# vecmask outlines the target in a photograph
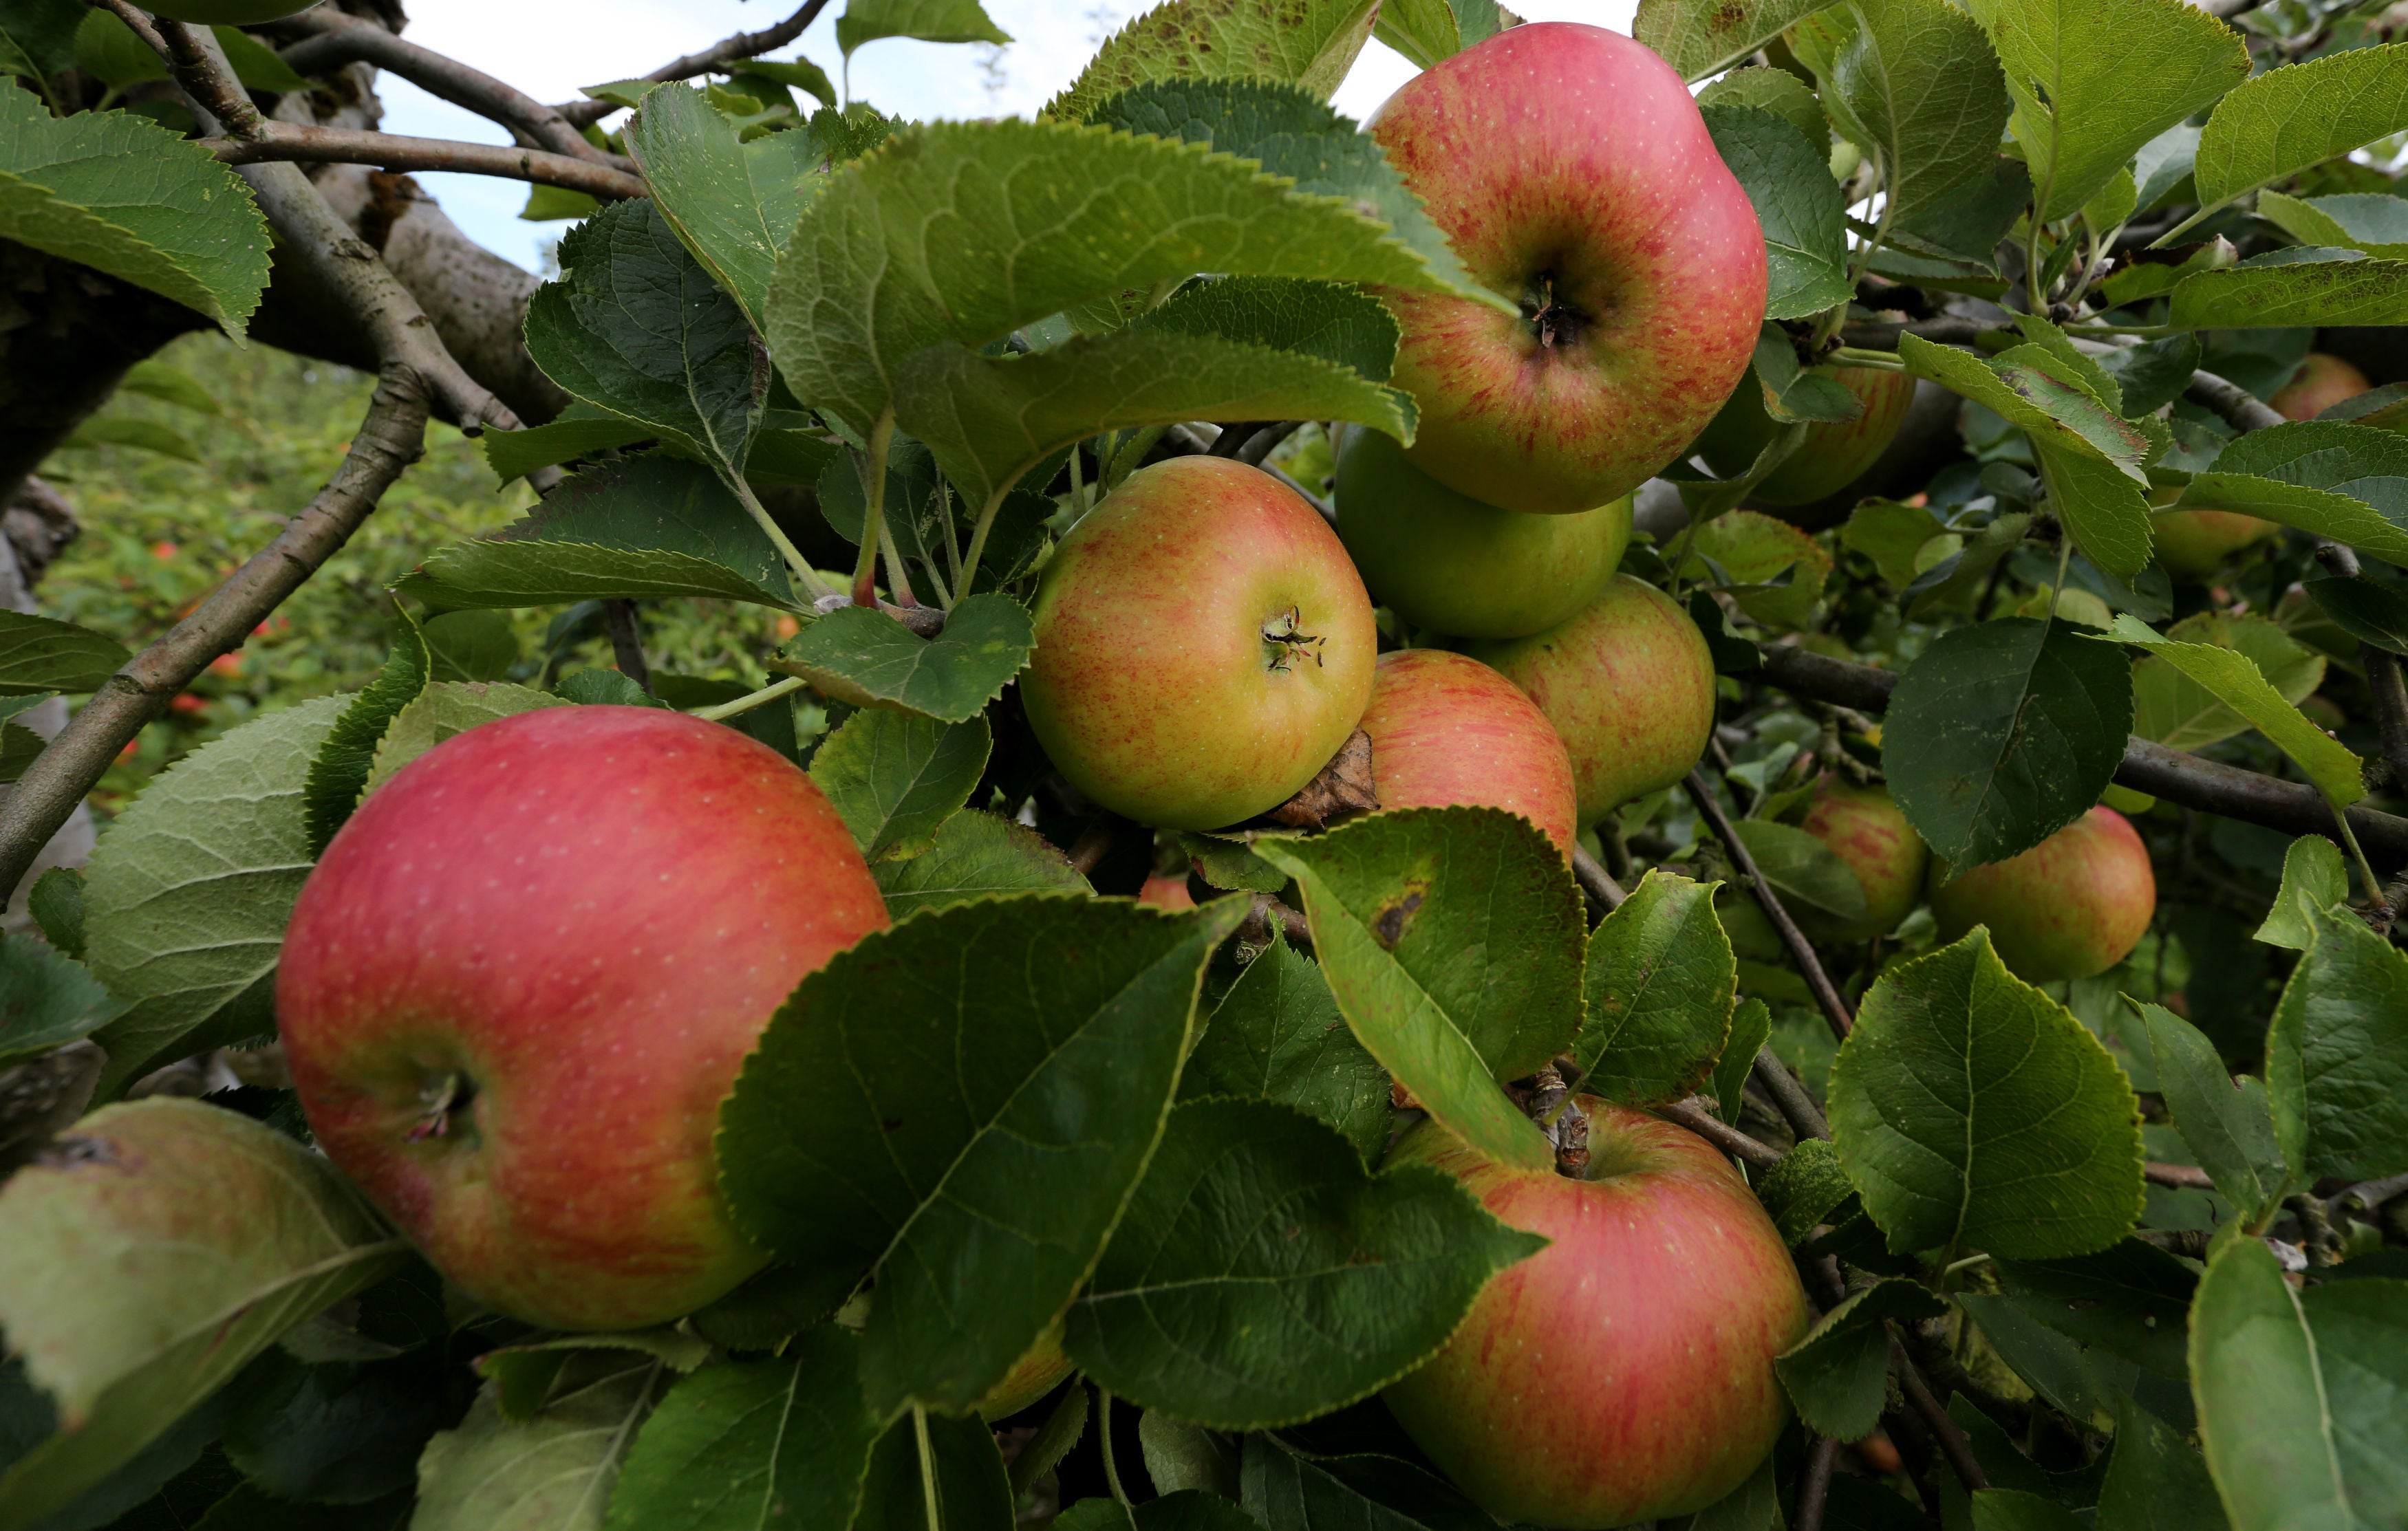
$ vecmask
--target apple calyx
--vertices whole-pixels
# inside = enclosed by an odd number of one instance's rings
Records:
[[[421,1110],[416,1122],[404,1135],[405,1141],[414,1143],[450,1137],[455,1115],[465,1114],[472,1106],[478,1094],[474,1080],[459,1070],[449,1070],[434,1077],[419,1093]]]
[[[1300,657],[1310,657],[1318,668],[1324,664],[1321,649],[1326,637],[1302,633],[1300,608],[1292,606],[1265,622],[1261,630],[1262,639],[1272,653],[1268,667],[1273,673],[1283,673],[1291,668],[1291,662]]]
[[[1525,295],[1521,304],[1526,322],[1530,324],[1541,346],[1549,349],[1576,342],[1589,323],[1589,315],[1556,295],[1555,274],[1541,271],[1536,279],[1534,290]]]

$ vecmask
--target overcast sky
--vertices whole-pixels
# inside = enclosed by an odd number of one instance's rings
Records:
[[[580,87],[637,75],[739,30],[757,30],[789,14],[789,0],[409,0],[410,38],[479,66],[547,101],[573,100]],[[1017,40],[1006,50],[887,40],[865,46],[854,57],[851,83],[855,97],[911,119],[1030,115],[1072,79],[1103,38],[1150,5],[1150,0],[985,0],[989,15]],[[522,222],[526,188],[519,183],[469,176],[428,174],[419,178],[473,238],[531,269],[566,224]],[[506,144],[506,132],[388,75],[380,83],[387,132]],[[1336,96],[1336,106],[1359,121],[1411,74],[1411,65],[1373,41]],[[1582,20],[1627,31],[1636,0],[1514,0],[1514,8],[1531,20]],[[836,4],[798,43],[772,56],[810,58],[837,77],[838,57],[833,36]]]

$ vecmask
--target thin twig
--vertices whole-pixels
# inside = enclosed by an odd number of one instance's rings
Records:
[[[1259,428],[1254,422],[1224,425],[1207,451],[1208,456],[1236,459],[1252,434]]]
[[[495,177],[581,192],[607,201],[649,195],[645,183],[638,177],[595,162],[538,150],[265,122],[258,137],[207,137],[198,143],[224,164],[236,165],[271,161],[366,165],[392,171],[451,171]]]
[[[1306,423],[1301,421],[1283,421],[1270,423],[1253,433],[1236,453],[1238,461],[1259,467],[1267,457]]]
[[[1826,1117],[1810,1094],[1768,1045],[1760,1048],[1750,1068],[1753,1079],[1763,1088],[1799,1141],[1812,1138],[1830,1139],[1830,1131]]]
[[[2336,1221],[2363,1213],[2372,1215],[2391,1200],[2408,1193],[2408,1172],[2379,1180],[2371,1180],[2349,1186],[2330,1198],[2326,1204],[2329,1217]]]
[[[1717,1148],[1759,1168],[1769,1168],[1782,1162],[1784,1153],[1722,1122],[1696,1097],[1657,1107],[1656,1114],[1682,1126],[1714,1144]]]
[[[2144,1177],[2150,1182],[2170,1188],[2184,1189],[2214,1190],[2214,1180],[2205,1171],[2193,1166],[2149,1161],[2144,1164]]]
[[[1821,1531],[1834,1465],[1842,1442],[1828,1437],[1814,1437],[1798,1492],[1796,1513],[1792,1519],[1793,1531]]]
[[[301,75],[322,74],[351,62],[364,62],[405,79],[435,96],[514,130],[537,146],[565,155],[624,168],[619,158],[595,147],[561,113],[491,75],[405,38],[374,22],[347,16],[331,6],[322,6],[294,19],[294,24],[314,30],[318,34],[280,51],[284,62]]]
[[[1809,942],[1783,905],[1702,776],[1693,769],[1685,780],[1688,792],[1738,867],[1811,989],[1836,1037],[1844,1041],[1853,1026],[1854,1016]]]
[[[1989,1487],[1985,1473],[1973,1455],[1967,1437],[1935,1395],[1905,1350],[1893,1324],[1890,1340],[1892,1365],[1897,1373],[1904,1397],[1935,1438],[1963,1487],[1970,1493]]]
[[[738,33],[696,53],[687,55],[638,78],[652,84],[685,79],[772,51],[800,37],[829,4],[829,0],[810,0],[784,21],[754,33]],[[612,103],[595,98],[563,104],[555,108],[564,118],[580,126],[595,122],[619,108]]]
[[[1571,864],[1577,880],[1584,895],[1601,916],[1620,908],[1627,897],[1627,893],[1611,874],[1583,848],[1575,844],[1571,852]]]

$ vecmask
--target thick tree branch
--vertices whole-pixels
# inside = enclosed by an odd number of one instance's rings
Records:
[[[2244,389],[2214,374],[2201,370],[2194,373],[2184,396],[2208,408],[2240,431],[2245,433],[2285,423],[2284,417]]]
[[[570,157],[626,169],[620,158],[595,148],[559,112],[493,76],[404,38],[370,21],[346,16],[323,5],[294,19],[292,24],[315,30],[317,35],[283,50],[280,57],[300,75],[322,74],[352,62],[364,62],[408,80],[438,97],[514,130],[533,145]]]
[[[1747,881],[1750,890],[1778,933],[1814,995],[1836,1037],[1844,1041],[1853,1026],[1853,1015],[1813,950],[1758,868],[1753,857],[1703,777],[1693,769],[1684,781],[1689,794]]]
[[[687,55],[638,78],[652,84],[690,79],[779,49],[801,36],[825,8],[830,0],[809,0],[784,21],[754,33],[738,33],[696,53]],[[589,99],[564,104],[555,108],[562,117],[580,126],[596,122],[618,108],[610,102]]]
[[[235,165],[281,161],[307,164],[356,164],[394,171],[455,171],[560,187],[611,201],[650,194],[639,178],[595,162],[534,149],[488,145],[266,122],[254,138],[215,137],[199,141],[222,162]]]

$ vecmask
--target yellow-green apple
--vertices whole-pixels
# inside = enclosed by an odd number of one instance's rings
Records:
[[[2312,420],[2332,406],[2365,392],[2372,386],[2366,375],[2349,361],[2326,353],[2310,351],[2287,383],[2269,399],[2270,405],[2289,421]]]
[[[1716,678],[1703,635],[1675,603],[1656,588],[1629,576],[1617,576],[1586,609],[1549,632],[1509,642],[1468,645],[1465,651],[1505,675],[1531,697],[1570,750],[1575,776],[1579,822],[1586,826],[1623,803],[1679,781],[1701,757],[1713,728]]]
[[[1613,576],[1630,538],[1632,504],[1628,495],[1580,514],[1542,515],[1501,508],[1449,488],[1415,468],[1392,436],[1357,427],[1344,433],[1337,457],[1335,493],[1340,535],[1374,597],[1413,626],[1466,638],[1511,638],[1544,631],[1585,607]]]
[[[1549,1247],[1493,1278],[1446,1347],[1384,1393],[1388,1408],[1425,1452],[1491,1515],[1509,1523],[1586,1531],[1695,1512],[1738,1488],[1771,1449],[1788,1412],[1772,1364],[1806,1329],[1805,1301],[1790,1255],[1759,1203],[1726,1160],[1701,1138],[1646,1113],[1583,1095],[1591,1161],[1580,1179],[1489,1161],[1427,1120],[1405,1133],[1388,1161],[1430,1164],[1457,1177],[1501,1222],[1551,1238]]]
[[[1914,909],[1924,890],[1928,851],[1884,786],[1856,784],[1828,769],[1818,780],[1801,825],[1854,872],[1865,893],[1867,919],[1853,925],[1802,908],[1798,912],[1800,923],[1817,937],[1841,941],[1862,941],[1893,930]]]
[[[721,1296],[766,1262],[732,1225],[717,1187],[713,1142],[720,1106],[768,1018],[802,978],[889,917],[844,823],[808,776],[773,751],[727,727],[655,708],[580,705],[521,713],[460,733],[406,766],[368,797],[335,837],[300,892],[282,951],[276,994],[280,1031],[304,1111],[323,1151],[454,1285],[506,1315],[554,1329],[617,1330],[665,1323]]]
[[[2192,581],[2204,581],[2214,576],[2236,552],[2280,531],[2276,522],[2244,513],[2220,510],[2157,508],[2153,512],[2156,557],[2172,575]],[[2183,491],[2177,485],[2150,490],[2149,498],[2153,506],[2171,506],[2179,501]]]
[[[1232,825],[1290,798],[1328,763],[1354,730],[1369,697],[1377,639],[1370,600],[1336,534],[1306,500],[1267,472],[1228,460],[1190,455],[1138,470],[1066,535],[1045,568],[1034,609],[1037,649],[1020,686],[1031,727],[1057,770],[1096,803],[1146,825],[1196,830]]]
[[[1493,669],[1459,653],[1426,649],[1392,652],[1380,656],[1370,702],[1359,723],[1371,741],[1375,791],[1382,809],[1461,805],[1494,806],[1530,819],[1569,856],[1579,827],[1572,766],[1566,747],[1546,718],[1518,687]]]
[[[1859,401],[1863,410],[1854,421],[1811,423],[1796,450],[1749,492],[1750,502],[1776,508],[1809,504],[1839,492],[1865,473],[1894,439],[1913,402],[1917,379],[1907,372],[1825,365],[1811,370],[1839,383]],[[1762,388],[1751,378],[1742,381],[1694,445],[1716,474],[1728,478],[1746,472],[1779,428],[1765,408]]]
[[[1393,379],[1420,402],[1412,462],[1447,486],[1505,508],[1545,513],[1587,512],[1635,489],[1698,434],[1749,367],[1765,308],[1767,265],[1761,227],[1746,194],[1724,164],[1680,75],[1649,48],[1601,26],[1545,21],[1509,29],[1420,73],[1380,107],[1367,126],[1446,236],[1469,277],[1519,308],[1512,314],[1457,295],[1385,293],[1403,330]]]
[[[2116,810],[2100,805],[2027,852],[1951,877],[1946,864],[1934,857],[1929,872],[1929,900],[1942,942],[1953,942],[1977,925],[1987,925],[1994,949],[2008,969],[2030,982],[2087,978],[2107,970],[2128,955],[2151,923],[2156,906],[2156,885],[2148,851],[2131,823]]]

